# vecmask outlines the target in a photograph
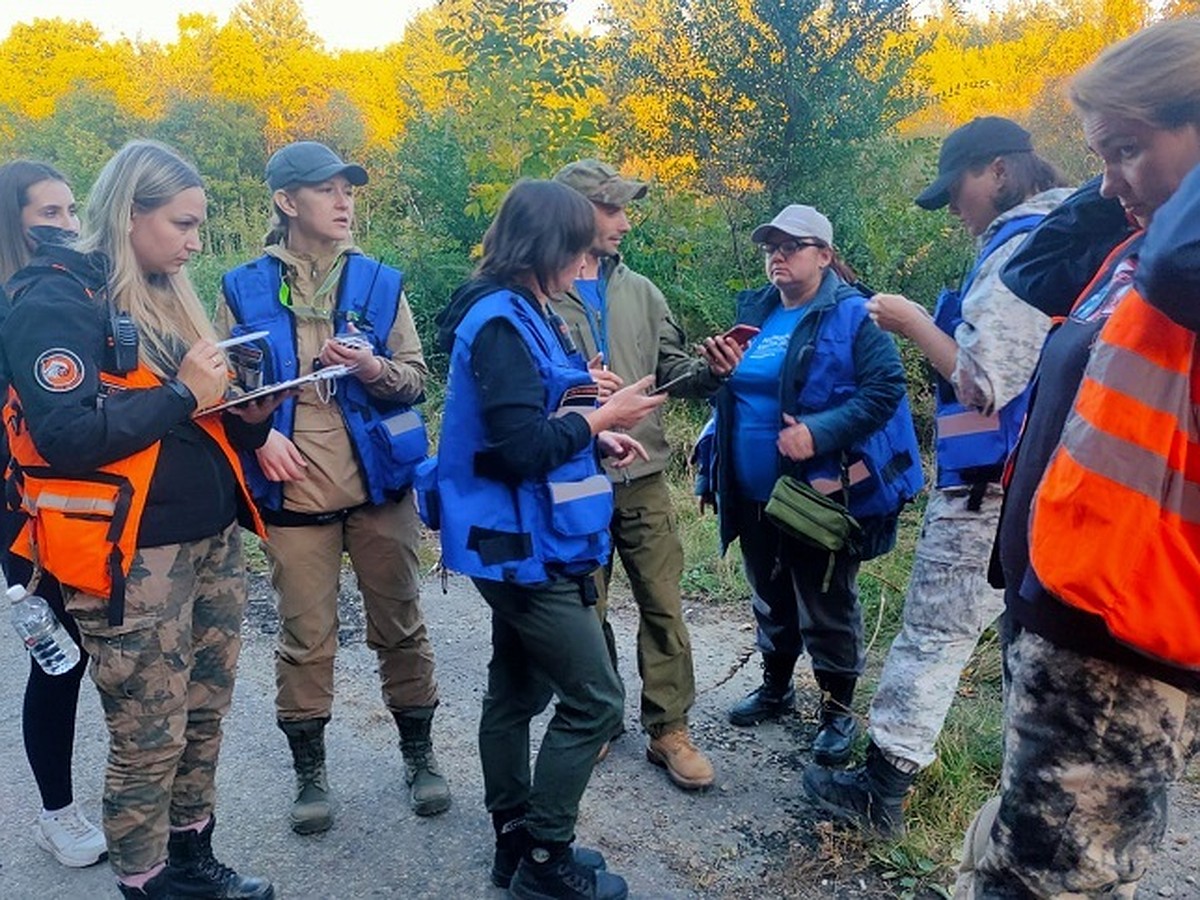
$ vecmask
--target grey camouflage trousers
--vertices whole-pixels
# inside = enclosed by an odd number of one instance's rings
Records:
[[[221,722],[231,703],[247,592],[239,527],[235,523],[214,537],[193,542],[138,549],[127,582],[124,622],[117,627],[107,624],[107,600],[78,592],[68,592],[67,607],[78,623],[83,645],[91,657],[90,673],[99,690],[110,738],[102,811],[111,866],[123,877],[147,871],[166,860],[169,828],[203,821],[214,811],[215,773],[222,736]]]
[[[984,630],[1004,611],[1003,592],[989,586],[985,576],[999,520],[1002,495],[999,485],[991,485],[978,511],[967,510],[968,496],[965,489],[931,491],[927,505],[903,609],[903,624],[889,651],[869,713],[871,739],[893,762],[904,761],[925,768],[936,759],[935,745],[957,690],[960,676]]]
[[[1166,830],[1168,784],[1180,777],[1197,747],[1200,697],[1117,665],[1060,648],[1033,633],[1021,632],[1008,649],[1011,681],[1006,712],[1006,749],[999,801],[984,806],[968,834],[955,896],[959,900],[1005,900],[1030,897],[1069,900],[1103,897],[1131,898]]]

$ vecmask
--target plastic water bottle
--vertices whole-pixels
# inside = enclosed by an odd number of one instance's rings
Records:
[[[29,594],[24,586],[18,584],[8,588],[6,594],[11,603],[11,619],[14,627],[33,657],[48,674],[57,675],[66,673],[77,665],[81,657],[79,648],[44,599],[34,594]]]

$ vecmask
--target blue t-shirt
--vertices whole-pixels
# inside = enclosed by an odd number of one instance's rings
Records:
[[[602,355],[605,365],[610,362],[608,353],[604,302],[601,292],[600,279],[575,279],[575,287],[584,303],[590,328],[595,345]]]
[[[783,424],[780,403],[780,378],[791,336],[808,308],[808,304],[791,309],[776,307],[763,323],[761,331],[751,342],[728,382],[734,398],[734,415],[731,452],[733,473],[737,492],[744,498],[766,502],[778,477],[776,440]]]

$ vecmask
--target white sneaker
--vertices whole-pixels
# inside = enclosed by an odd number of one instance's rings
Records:
[[[52,813],[42,812],[33,828],[35,841],[40,847],[49,852],[64,866],[78,868],[90,866],[104,859],[108,855],[104,834],[82,814],[76,804],[72,804]]]

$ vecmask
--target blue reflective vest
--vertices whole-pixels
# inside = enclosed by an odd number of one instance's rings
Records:
[[[372,396],[358,378],[348,377],[338,380],[334,396],[343,416],[371,504],[379,505],[412,483],[416,465],[427,456],[428,442],[423,419],[410,405],[393,403]],[[222,280],[222,290],[236,322],[234,336],[266,329],[269,364],[264,372],[264,383],[291,379],[299,374],[293,312],[280,299],[283,263],[267,255],[227,272]],[[399,271],[360,254],[348,254],[339,282],[334,315],[336,327],[351,321],[371,343],[375,354],[388,358],[392,356],[386,342],[396,319],[403,278]],[[252,452],[242,455],[248,483],[257,502],[266,510],[282,509],[283,484],[267,479]],[[287,398],[273,414],[273,428],[290,438],[293,432],[296,398]]]
[[[573,408],[583,410],[595,408],[595,386],[579,353],[569,355],[544,317],[518,294],[500,289],[479,299],[455,329],[438,457],[423,464],[416,484],[423,516],[429,524],[439,516],[444,566],[472,577],[528,585],[542,583],[558,575],[584,575],[606,562],[610,551],[609,526],[613,508],[611,481],[599,466],[592,441],[558,467],[536,478],[507,482],[484,477],[475,471],[475,458],[489,448],[479,393],[471,368],[470,351],[478,332],[491,320],[502,317],[512,323],[526,343],[546,389],[545,414],[550,417]]]
[[[1029,401],[1029,386],[999,410],[985,417],[979,410],[959,404],[953,385],[939,374],[935,376],[937,445],[937,487],[941,489],[999,482],[1005,461],[1017,441]],[[1039,213],[1011,219],[1002,225],[981,250],[974,264],[959,289],[944,289],[939,296],[933,318],[940,330],[952,337],[963,320],[962,302],[988,257],[1015,236],[1033,230],[1045,216]]]
[[[838,490],[847,490],[849,511],[857,518],[893,516],[922,489],[924,482],[918,443],[908,399],[905,395],[884,426],[851,446],[848,450],[820,454],[798,466],[799,476],[823,493],[838,497]],[[865,296],[847,285],[839,289],[839,299],[835,306],[823,311],[808,367],[798,398],[781,397],[781,407],[795,409],[798,416],[825,410],[845,403],[858,389],[853,358],[854,339],[868,316]]]

